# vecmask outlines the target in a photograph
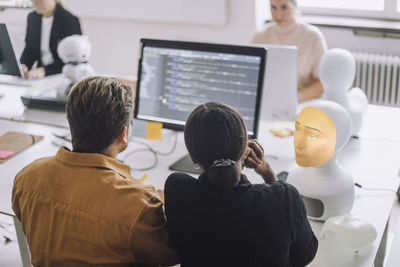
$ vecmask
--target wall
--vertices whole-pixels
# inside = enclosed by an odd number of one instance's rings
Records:
[[[188,24],[168,23],[122,20],[106,20],[91,18],[81,18],[84,33],[88,35],[93,45],[93,53],[90,62],[98,73],[117,73],[126,75],[137,76],[137,63],[139,52],[139,46],[140,38],[149,38],[172,39],[199,41],[226,42],[233,43],[244,43],[251,39],[251,37],[255,30],[255,7],[253,1],[241,0],[229,0],[227,3],[227,22],[221,26],[213,26]]]
[[[108,19],[81,17],[82,30],[84,34],[88,35],[92,44],[92,55],[89,61],[97,72],[102,73],[116,73],[129,76],[137,76],[137,63],[139,52],[139,46],[140,38],[150,38],[173,39],[197,41],[225,42],[230,43],[245,43],[249,41],[255,30],[255,1],[239,0],[227,0],[227,19],[225,24],[220,26],[211,25],[199,25],[184,23],[171,23]],[[28,11],[17,9],[8,9],[0,13],[0,22],[6,22],[13,36],[14,42],[18,53],[21,53],[24,45],[23,40],[26,23],[26,16]]]
[[[400,39],[394,38],[381,38],[365,36],[358,35],[354,35],[352,30],[346,29],[329,28],[325,27],[320,27],[321,30],[326,39],[329,48],[333,48],[340,47],[351,51],[368,52],[387,54],[396,55],[400,55]]]
[[[14,47],[19,56],[22,52],[24,45],[25,31],[27,19],[27,16],[30,10],[28,9],[18,9],[8,8],[0,12],[0,23],[6,23],[7,27],[12,39]]]
[[[93,49],[90,62],[96,71],[100,73],[116,73],[129,76],[137,76],[137,63],[139,52],[139,38],[155,38],[200,41],[223,42],[238,44],[249,42],[256,29],[262,29],[266,10],[264,6],[265,0],[227,0],[227,19],[225,24],[219,26],[211,25],[198,25],[192,24],[153,22],[114,19],[108,20],[95,18],[81,17],[83,32],[88,35],[93,45]],[[354,36],[350,30],[344,30],[328,28],[321,28],[330,48],[341,47],[352,50],[396,54],[400,54],[400,43],[399,39]],[[0,13],[0,21],[7,22],[12,33],[17,52],[21,52],[24,45],[23,41],[27,10],[8,9]]]

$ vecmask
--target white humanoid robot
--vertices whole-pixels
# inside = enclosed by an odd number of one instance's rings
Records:
[[[307,216],[311,219],[319,220],[323,221],[332,216],[337,216],[349,213],[352,208],[354,200],[354,184],[352,176],[338,163],[337,158],[338,155],[349,139],[352,131],[352,121],[348,112],[340,105],[332,101],[320,100],[315,100],[305,107],[301,111],[296,119],[295,125],[296,129],[294,136],[294,142],[297,166],[290,170],[287,178],[287,182],[295,186],[302,196],[307,212]]]
[[[60,98],[66,98],[72,86],[77,82],[87,77],[91,76],[95,74],[95,72],[91,66],[87,63],[91,53],[91,45],[87,36],[83,35],[72,35],[65,38],[59,42],[57,49],[58,54],[60,58],[65,64],[62,71],[64,78],[62,82],[57,89],[57,96]]]
[[[336,102],[343,106],[349,113],[353,122],[353,127],[352,136],[358,137],[367,109],[368,101],[366,94],[359,88],[351,88],[355,77],[356,65],[354,57],[349,51],[339,48],[327,50],[321,58],[319,66],[319,77],[324,88],[324,99]]]

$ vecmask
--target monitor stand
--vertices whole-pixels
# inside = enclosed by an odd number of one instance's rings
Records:
[[[200,168],[201,169],[195,169],[193,166],[193,162],[188,154],[186,155],[174,163],[168,168],[171,170],[185,172],[191,173],[194,174],[200,174],[204,171]]]

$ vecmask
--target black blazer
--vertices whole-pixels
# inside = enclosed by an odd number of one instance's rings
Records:
[[[61,71],[64,64],[58,55],[57,48],[59,41],[68,36],[75,34],[82,34],[79,19],[57,3],[54,14],[54,18],[51,30],[50,39],[50,50],[53,56],[54,61],[51,65],[44,66],[46,76],[63,72]],[[20,62],[25,65],[30,69],[35,62],[38,63],[37,67],[43,66],[41,59],[40,45],[41,41],[41,32],[42,16],[34,11],[28,14],[28,18],[25,42],[25,47],[21,56]]]

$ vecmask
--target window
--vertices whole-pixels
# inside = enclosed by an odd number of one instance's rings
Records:
[[[299,0],[299,5],[303,7],[308,7],[331,8],[345,9],[364,10],[377,10],[382,11],[384,8],[384,0],[327,0],[323,1],[313,0]]]
[[[298,4],[300,9],[303,14],[316,15],[325,15],[340,16],[364,18],[391,19],[389,20],[400,20],[400,0],[298,0]]]

